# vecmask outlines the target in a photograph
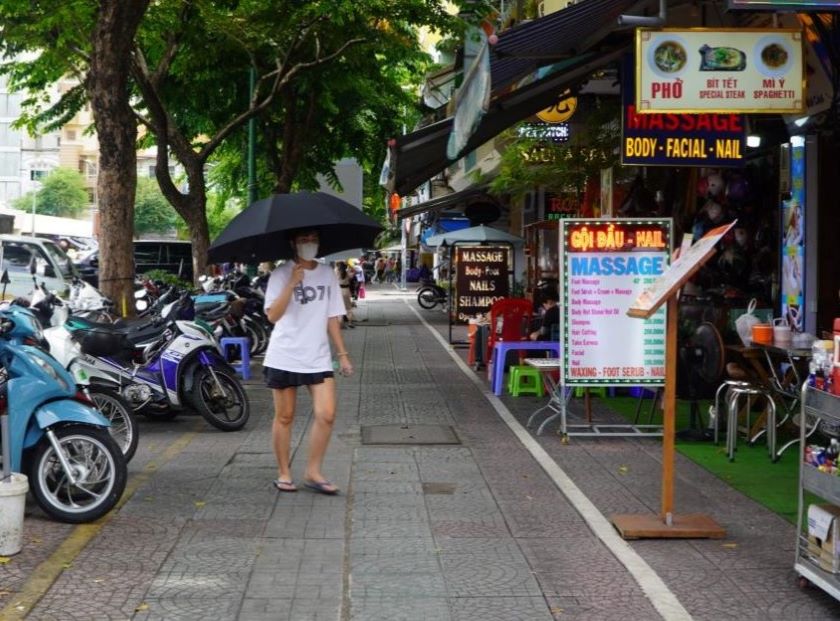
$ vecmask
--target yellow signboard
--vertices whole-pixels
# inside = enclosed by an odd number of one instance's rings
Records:
[[[802,112],[805,104],[805,80],[803,68],[803,38],[801,29],[697,29],[638,29],[636,35],[636,109],[638,113],[655,112],[664,113],[743,112],[773,114]]]
[[[573,115],[577,107],[577,97],[569,97],[560,100],[551,106],[542,110],[536,114],[541,121],[548,123],[562,123],[568,121]]]

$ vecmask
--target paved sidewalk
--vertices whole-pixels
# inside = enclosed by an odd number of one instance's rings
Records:
[[[309,493],[279,494],[270,487],[276,472],[269,442],[271,418],[270,394],[255,380],[248,384],[253,416],[245,432],[219,433],[196,417],[183,416],[170,423],[143,422],[141,448],[131,466],[133,493],[120,511],[101,524],[76,528],[46,520],[29,505],[25,551],[0,567],[0,618],[73,619],[409,620],[453,620],[662,619],[654,602],[500,417],[471,373],[465,373],[412,310],[414,298],[384,287],[369,287],[369,297],[358,305],[359,328],[343,332],[358,371],[352,379],[339,378],[339,414],[325,472],[344,492],[336,498]],[[799,591],[792,572],[793,527],[678,455],[677,506],[683,511],[701,510],[716,517],[731,533],[727,541],[632,542],[632,546],[694,619],[840,619],[840,606],[817,590]],[[656,441],[581,440],[564,447],[555,434],[536,439],[602,513],[657,510],[659,499],[659,446]],[[462,444],[425,446],[366,446],[360,439],[364,425],[452,425]],[[294,473],[300,479],[306,450],[307,414],[296,419]],[[521,423],[536,401],[502,398]],[[443,313],[422,312],[445,337],[447,327]],[[308,397],[301,391],[299,413],[308,412]]]

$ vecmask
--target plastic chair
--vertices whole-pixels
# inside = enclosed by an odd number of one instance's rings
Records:
[[[486,360],[491,361],[494,347],[497,341],[520,341],[525,334],[526,329],[525,322],[530,319],[533,309],[533,304],[530,300],[522,298],[503,298],[495,302],[490,309],[490,334],[488,340]],[[500,361],[503,365],[505,360]]]
[[[250,379],[250,339],[246,337],[224,337],[220,339],[220,345],[225,357],[231,364],[232,367],[241,375],[244,380]],[[239,349],[239,364],[230,362],[230,352],[229,347],[235,347]]]
[[[510,374],[508,386],[508,390],[512,397],[517,397],[525,394],[529,394],[541,397],[544,395],[542,376],[540,370],[534,367],[527,365],[514,365],[510,367]]]

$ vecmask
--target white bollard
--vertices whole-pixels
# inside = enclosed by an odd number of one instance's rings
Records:
[[[0,481],[0,556],[10,556],[19,553],[23,544],[23,532],[25,501],[28,490],[28,479],[24,474],[12,473],[10,478],[4,481]]]

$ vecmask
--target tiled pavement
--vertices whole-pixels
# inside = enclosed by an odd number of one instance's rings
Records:
[[[345,493],[333,498],[308,493],[278,494],[269,487],[275,471],[269,444],[270,398],[255,380],[249,387],[253,411],[247,431],[229,434],[217,433],[195,417],[183,416],[170,423],[144,422],[141,448],[130,469],[141,485],[123,508],[97,530],[79,553],[68,558],[58,546],[81,531],[45,520],[30,505],[25,550],[0,568],[0,617],[39,619],[421,620],[661,619],[630,573],[601,541],[487,403],[482,394],[410,310],[413,299],[373,289],[358,314],[366,319],[357,330],[344,332],[359,372],[352,379],[340,379],[339,417],[325,470]],[[677,506],[684,512],[700,510],[717,518],[730,532],[726,541],[645,541],[632,544],[695,619],[840,619],[840,605],[816,590],[799,591],[791,569],[794,527],[735,492],[697,466],[678,457]],[[603,513],[656,511],[659,500],[659,446],[655,441],[579,440],[564,447],[553,433],[537,440]],[[360,426],[397,423],[452,424],[462,442],[460,446],[361,446]],[[59,575],[32,609],[16,610],[15,604],[43,561],[41,569],[59,562]],[[521,423],[534,406],[534,398],[503,399]],[[304,437],[308,416],[296,420],[295,445]],[[295,459],[295,474],[301,475],[305,442]],[[424,313],[445,333],[440,314]],[[176,440],[187,444],[183,451],[165,452]],[[307,399],[302,392],[300,412],[306,412]]]

